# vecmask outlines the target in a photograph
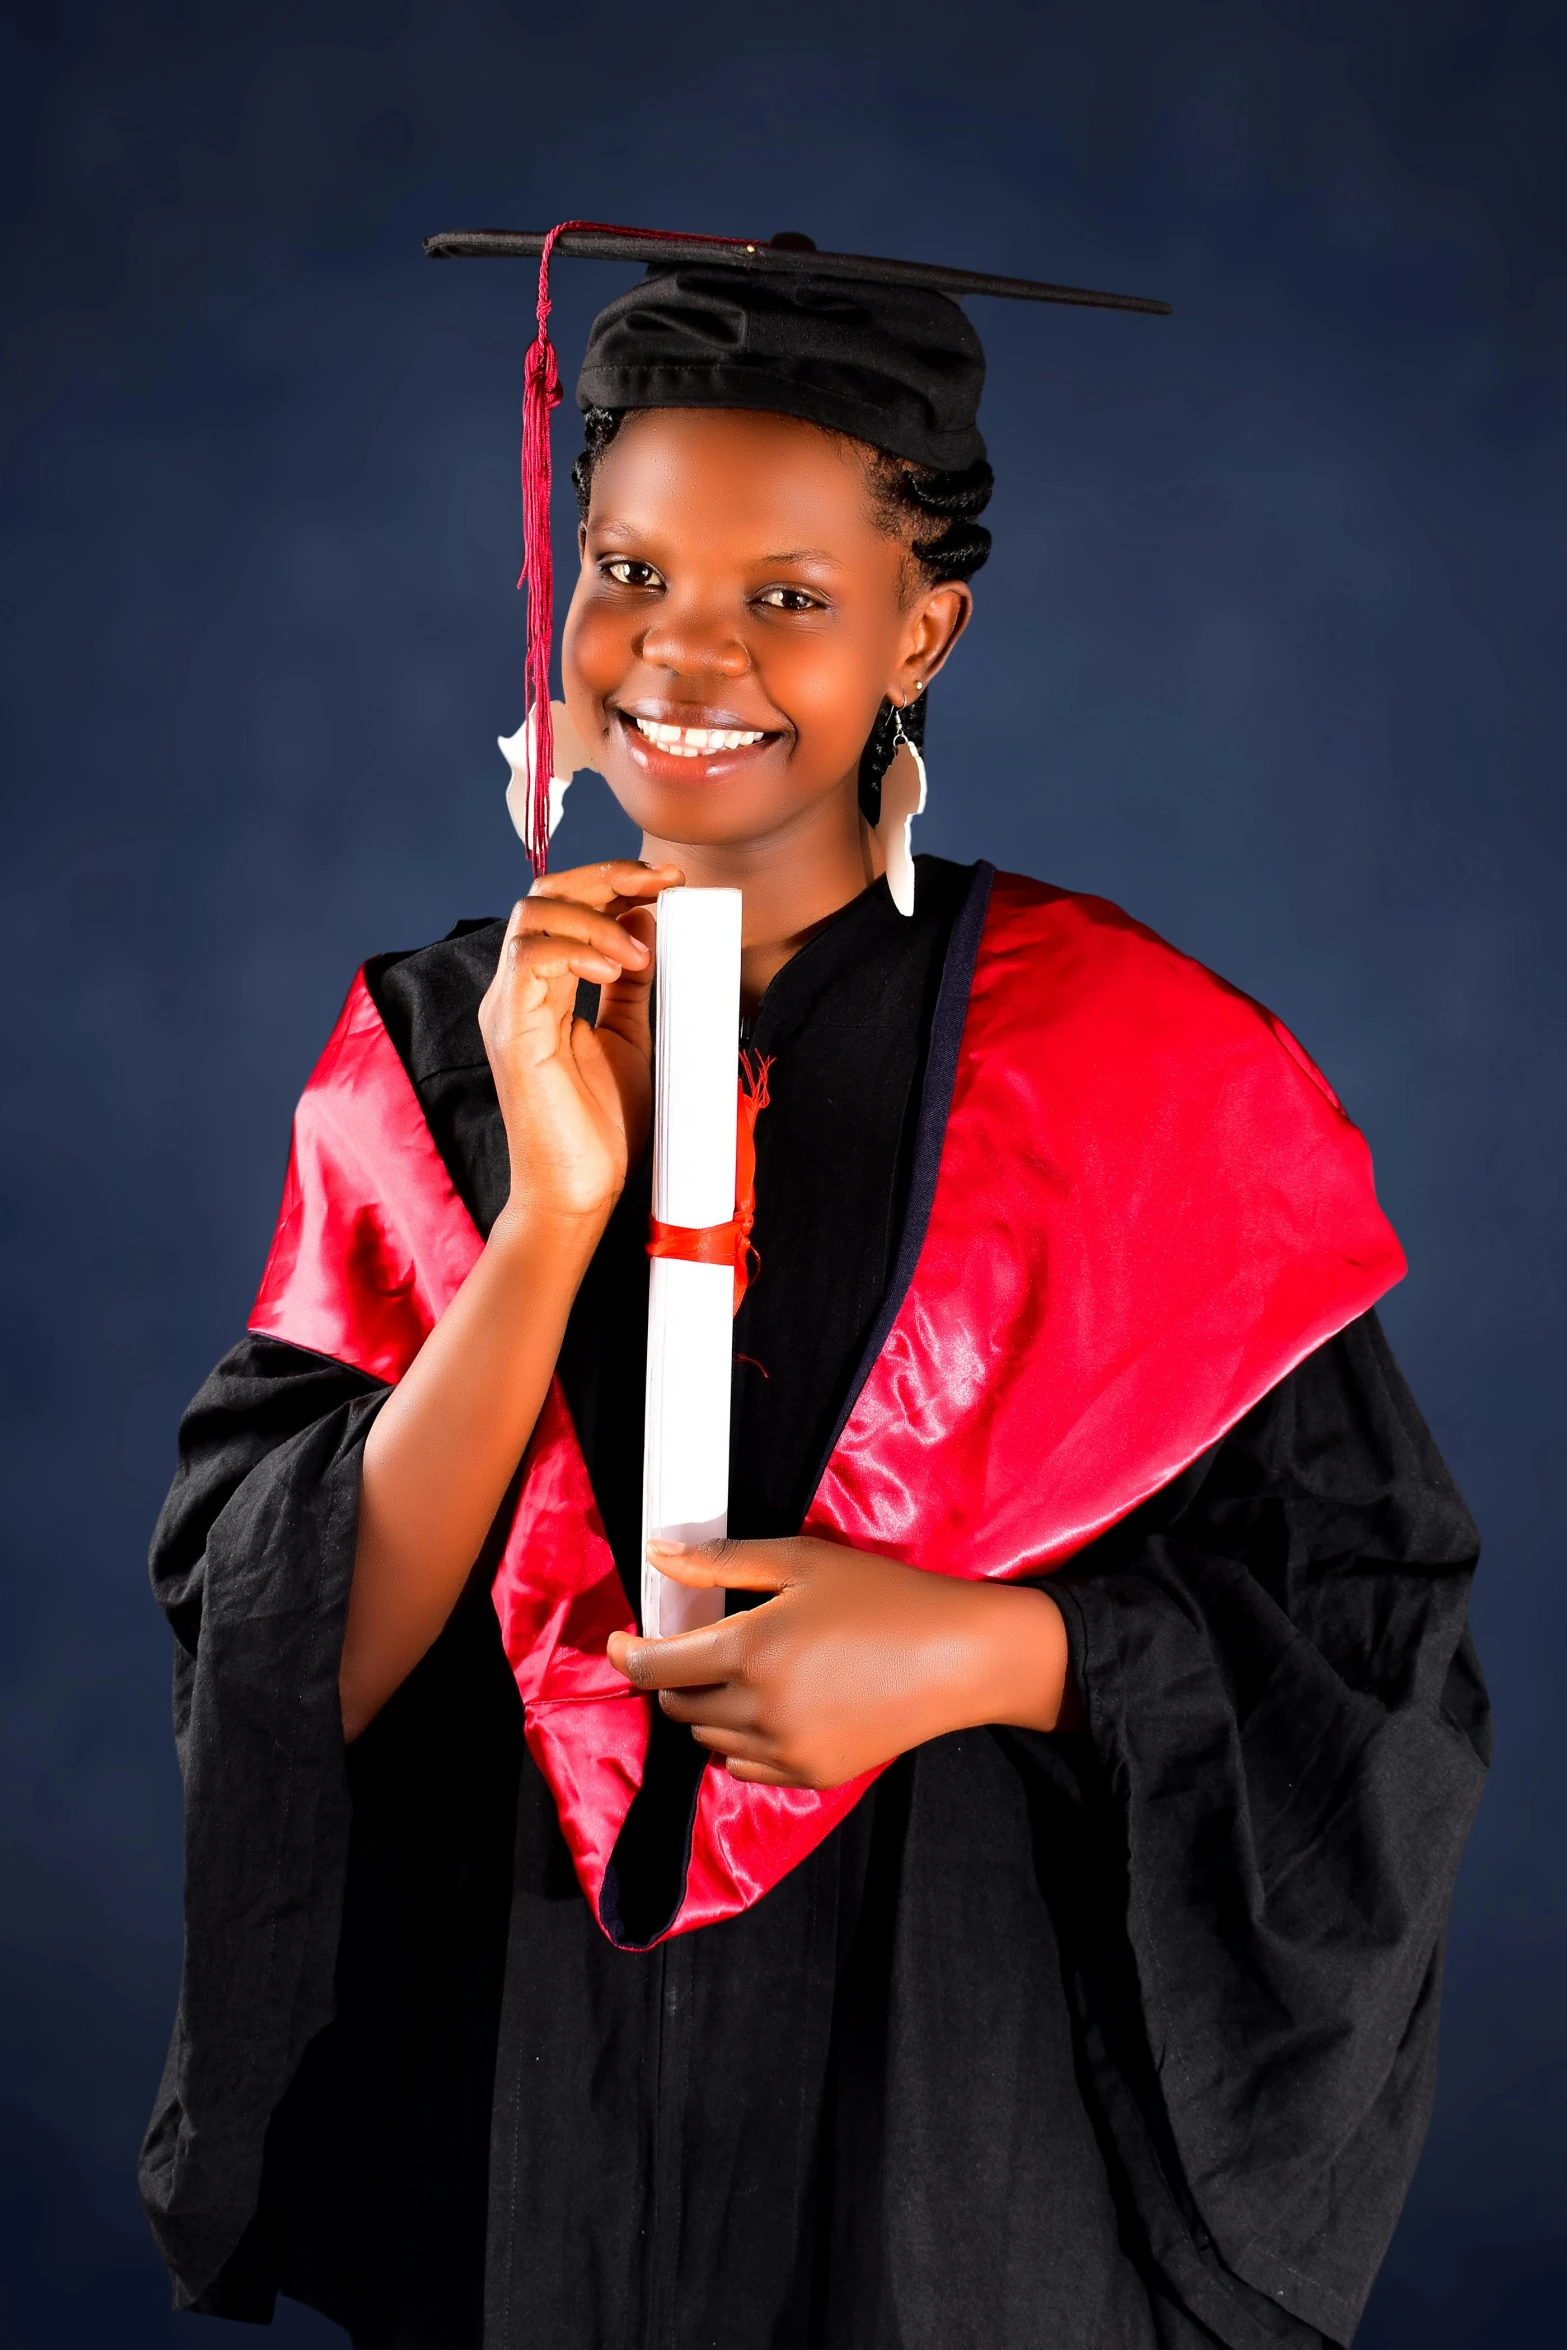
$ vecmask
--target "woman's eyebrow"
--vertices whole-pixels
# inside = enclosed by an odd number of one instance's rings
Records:
[[[785,565],[810,564],[825,565],[836,570],[845,568],[842,559],[824,548],[798,548],[769,552],[747,559],[758,568]],[[657,536],[656,528],[619,518],[600,517],[588,524],[589,536],[597,541],[649,540]]]

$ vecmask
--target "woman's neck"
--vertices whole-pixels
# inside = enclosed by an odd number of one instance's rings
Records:
[[[878,879],[884,867],[878,844],[861,816],[851,778],[848,787],[801,814],[773,835],[745,842],[684,842],[644,836],[641,854],[650,863],[677,863],[690,886],[739,888],[743,892],[742,1007],[750,1014],[780,969],[826,921]]]

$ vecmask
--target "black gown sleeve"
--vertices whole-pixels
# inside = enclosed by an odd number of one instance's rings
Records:
[[[198,1393],[181,1424],[178,1470],[151,1545],[152,1585],[175,1634],[174,1717],[186,1812],[185,1958],[175,2032],[140,2167],[144,2200],[182,2306],[201,2300],[257,2208],[265,2128],[308,2043],[330,2017],[351,1809],[336,1682],[355,1550],[362,1445],[385,1389],[354,1370],[255,1335],[225,1357]]]
[[[1396,2221],[1430,2113],[1443,1931],[1455,1872],[1489,1759],[1489,1718],[1465,1613],[1479,1538],[1372,1315],[1312,1355],[1185,1478],[1049,1584],[1065,1613],[1093,1763],[1108,1932],[1080,1969],[1090,2066],[1147,2245],[1189,2308],[1227,2344],[1350,2338]]]
[[[442,1635],[352,1748],[343,1743],[337,1681],[356,1541],[363,1443],[386,1389],[362,1373],[256,1335],[229,1353],[200,1391],[182,1423],[178,1472],[153,1540],[153,1586],[175,1633],[175,1728],[186,1798],[186,1946],[177,2025],[140,2167],[144,2198],[181,2307],[265,2320],[280,2289],[330,2314],[366,2343],[404,2339],[399,2323],[457,2347],[479,2340],[489,2127],[521,1745],[521,1711],[488,1594],[507,1504]]]

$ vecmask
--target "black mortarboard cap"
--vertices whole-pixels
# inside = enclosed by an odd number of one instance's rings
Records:
[[[549,683],[552,590],[549,532],[549,413],[561,395],[550,337],[548,274],[552,255],[648,262],[645,278],[601,312],[591,331],[576,394],[581,408],[707,407],[781,412],[850,435],[901,458],[942,470],[966,470],[985,456],[976,418],[985,374],[984,349],[955,297],[977,294],[1164,315],[1170,306],[1151,299],[895,260],[817,251],[806,236],[785,232],[769,241],[713,238],[570,221],[553,231],[445,231],[424,240],[430,257],[539,257],[538,336],[527,357],[523,418],[524,574],[529,581],[528,687],[535,718],[532,861],[542,871],[548,841]]]
[[[985,454],[976,419],[986,366],[979,337],[957,303],[941,291],[816,275],[743,273],[730,269],[652,264],[645,279],[602,311],[592,326],[578,383],[578,406],[612,409],[671,407],[756,409],[800,417],[932,468],[961,471]]]

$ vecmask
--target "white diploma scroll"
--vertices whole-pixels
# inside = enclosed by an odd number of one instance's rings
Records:
[[[657,902],[652,1214],[661,1223],[693,1228],[726,1224],[735,1212],[738,1030],[742,899],[737,889],[667,889]],[[723,1536],[727,1529],[734,1269],[654,1256],[650,1270],[642,1535],[696,1542]],[[717,1621],[725,1612],[725,1592],[687,1589],[648,1564],[644,1549],[641,1584],[644,1632],[662,1637]]]

